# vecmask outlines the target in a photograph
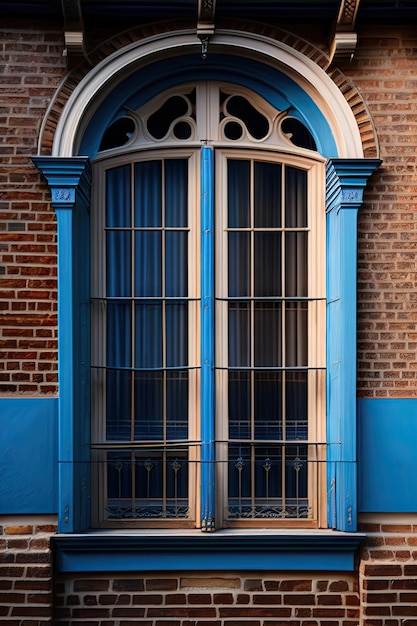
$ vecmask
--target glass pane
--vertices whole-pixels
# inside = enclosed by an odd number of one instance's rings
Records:
[[[161,296],[162,285],[161,250],[161,232],[153,231],[148,232],[140,231],[135,233],[135,296],[140,297],[154,297]]]
[[[134,207],[134,227],[156,227],[161,226],[162,222],[162,161],[149,161],[135,164],[134,183],[135,196]]]
[[[131,331],[131,309],[130,302],[114,302],[108,301],[107,306],[106,348],[107,352],[107,367],[131,367],[132,358]]]
[[[282,365],[282,307],[281,303],[271,302],[258,302],[255,304],[254,323],[255,344],[254,351],[254,365],[257,367],[278,367]]]
[[[250,509],[251,483],[251,473],[252,467],[250,450],[250,446],[239,446],[229,445],[229,474],[228,478],[229,508],[232,517],[240,517],[248,513],[248,503],[246,499],[249,498],[249,511]]]
[[[285,224],[287,228],[298,228],[307,226],[307,171],[287,166],[285,174],[286,183],[285,198]]]
[[[165,311],[166,322],[166,366],[171,367],[186,366],[188,363],[188,309],[186,304],[167,303]]]
[[[159,368],[163,367],[162,356],[162,303],[155,302],[147,304],[136,304],[135,309],[135,339],[134,343],[135,353],[135,368]]]
[[[308,338],[307,334],[308,318],[308,306],[306,302],[292,302],[286,301],[286,311],[285,315],[286,321],[286,366],[290,367],[299,366],[306,366],[308,363]]]
[[[234,232],[228,232],[228,291],[230,297],[250,296],[250,266],[251,262],[250,243],[250,233]]]
[[[163,372],[157,371],[149,372],[135,372],[134,398],[135,400],[135,430],[134,435],[136,440],[161,440],[163,437],[163,400],[164,396],[163,389],[164,383],[163,376]]]
[[[255,162],[254,169],[255,176],[254,185],[254,224],[256,228],[276,228],[281,226],[281,164],[262,162]]]
[[[168,231],[165,234],[166,247],[165,245],[165,296],[170,297],[182,296],[186,298],[188,290],[188,264],[187,243],[188,233],[183,231],[179,232]]]
[[[168,508],[172,517],[184,516],[183,512],[183,508],[188,496],[188,453],[181,451],[175,451],[167,454],[167,466],[166,470],[167,476],[167,497],[170,501],[170,505]]]
[[[273,372],[263,371],[254,373],[254,415],[255,439],[264,440],[283,439],[282,408],[282,372]]]
[[[229,439],[247,439],[251,437],[250,407],[251,407],[251,373],[248,371],[229,371],[228,375],[229,379],[228,390],[229,418]]]
[[[229,304],[229,321],[228,344],[229,366],[234,367],[250,367],[250,303],[246,302],[234,302]]]
[[[279,517],[281,506],[276,507],[277,503],[274,499],[281,498],[282,492],[282,447],[256,447],[255,452],[255,486],[256,508],[257,516],[262,517]]]
[[[289,517],[298,518],[308,517],[307,480],[307,446],[286,446],[286,461],[285,466],[286,474],[285,478],[286,500],[286,509]]]
[[[108,498],[113,498],[117,499],[124,498],[130,499],[132,494],[132,466],[129,452],[107,452],[107,482]],[[110,517],[121,517],[120,512],[114,511],[112,516],[112,507],[110,502],[109,504],[110,512],[109,510]],[[115,508],[117,509],[117,503]]]
[[[241,96],[231,96],[227,103],[227,112],[231,115],[240,119],[244,122],[250,134],[256,139],[262,139],[268,134],[269,128],[269,120],[261,113],[245,98]]]
[[[255,232],[254,274],[255,286],[255,296],[279,296],[282,294],[281,263],[281,232]]]
[[[286,439],[291,440],[298,439],[302,440],[308,438],[308,397],[307,372],[286,372]]]
[[[288,232],[285,234],[286,250],[286,296],[308,296],[307,271],[307,232]]]
[[[165,161],[165,225],[168,227],[187,227],[188,190],[188,162],[184,159],[170,159]]]
[[[129,231],[106,231],[106,292],[108,297],[129,297],[131,293],[131,234]]]
[[[163,490],[163,477],[164,471],[163,452],[144,452],[136,457],[135,466],[135,471],[136,485],[135,496],[140,502],[140,506],[143,517],[158,517],[161,511],[161,502]]]
[[[136,517],[151,518],[183,518],[188,517],[188,472],[187,453],[179,450],[174,456],[163,452],[152,452],[146,455],[142,454],[136,458],[135,468],[136,488],[135,492],[136,502]]]
[[[180,440],[187,439],[188,435],[188,395],[189,391],[188,370],[177,370],[166,372],[166,417],[167,421],[166,430],[166,440]]]
[[[130,440],[131,436],[131,395],[132,373],[129,369],[122,371],[118,370],[108,369],[106,372],[106,440]]]
[[[243,228],[250,227],[250,162],[242,160],[228,160],[228,228]]]
[[[130,165],[126,165],[119,167],[106,171],[106,197],[107,201],[106,208],[106,223],[107,227],[122,227],[129,228],[131,225],[131,194],[130,171]]]

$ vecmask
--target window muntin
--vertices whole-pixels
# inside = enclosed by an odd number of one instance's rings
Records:
[[[323,425],[325,408],[324,387],[324,255],[323,251],[324,215],[316,210],[321,195],[317,183],[318,168],[305,160],[283,159],[271,153],[234,151],[224,151],[218,162],[217,226],[216,325],[224,330],[217,334],[216,354],[217,380],[217,458],[228,466],[227,476],[218,471],[219,484],[223,479],[222,494],[217,503],[226,526],[241,525],[250,526],[260,522],[309,525],[317,523],[325,513],[318,508],[325,456]]]
[[[113,520],[178,519],[194,520],[195,450],[189,442],[196,439],[197,420],[190,423],[189,415],[195,415],[198,353],[195,337],[197,297],[192,259],[197,255],[196,226],[188,210],[191,205],[189,175],[195,180],[195,154],[176,154],[174,158],[154,157],[103,168],[100,173],[104,204],[98,203],[93,219],[96,236],[93,254],[97,255],[93,273],[92,321],[94,330],[92,351],[93,435],[93,458],[96,469],[95,478],[100,498],[94,515],[96,524],[106,524]]]
[[[216,150],[216,317],[213,335],[216,339],[216,526],[269,524],[316,525],[326,518],[318,504],[324,479],[324,279],[323,164],[319,158],[240,149],[246,142],[282,143],[279,131],[282,118],[265,105],[259,112],[264,138],[252,139],[243,117],[255,105],[256,97],[240,89],[233,97],[230,86],[202,84],[183,89],[189,122],[213,135],[220,147],[227,137],[222,135],[225,122],[242,112],[239,122],[245,139],[236,150]],[[98,498],[93,517],[96,525],[199,525],[197,485],[200,479],[200,397],[204,397],[200,376],[200,267],[206,262],[199,254],[199,151],[178,150],[178,137],[164,134],[165,152],[141,151],[95,162],[100,191],[92,226],[96,241],[93,257],[95,294],[93,298],[93,454]],[[143,120],[156,119],[179,90],[172,91],[144,108]],[[168,129],[177,123],[176,114],[167,119]],[[149,141],[136,132],[136,144]]]

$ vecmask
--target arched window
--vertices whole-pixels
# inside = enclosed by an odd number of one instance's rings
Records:
[[[91,210],[92,254],[92,403],[93,519],[95,525],[198,526],[206,527],[273,525],[310,526],[325,525],[325,498],[321,492],[325,475],[325,256],[324,161],[315,151],[315,142],[306,127],[246,89],[213,82],[201,82],[170,90],[112,123],[105,132],[92,172],[98,182]]]
[[[184,568],[246,569],[260,568],[353,569],[354,552],[361,538],[356,532],[356,220],[367,180],[380,161],[364,158],[358,123],[338,87],[313,60],[277,40],[231,31],[215,33],[210,44],[210,54],[202,64],[195,32],[181,32],[151,37],[119,49],[91,70],[71,94],[56,128],[51,155],[32,158],[49,182],[58,225],[59,327],[59,533],[56,539],[58,568],[65,571],[120,571],[176,568],[180,557]],[[248,528],[249,532],[177,532],[177,526],[212,530],[228,527]],[[91,532],[91,527],[135,529],[133,533]],[[303,528],[301,533],[281,533],[282,527]]]

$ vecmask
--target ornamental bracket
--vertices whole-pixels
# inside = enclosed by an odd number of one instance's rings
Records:
[[[215,16],[216,0],[198,0],[198,10],[197,31],[197,35],[201,42],[201,56],[203,60],[207,57],[209,41],[215,30]]]
[[[360,2],[360,0],[341,0],[341,2],[334,35],[330,47],[330,63],[335,59],[345,58],[352,59],[355,52],[357,41],[357,34],[355,31],[355,22]]]
[[[75,59],[75,60],[84,55],[84,29],[81,6],[80,0],[61,0],[62,11],[64,19],[64,26],[65,48],[63,55],[67,57],[68,64]]]

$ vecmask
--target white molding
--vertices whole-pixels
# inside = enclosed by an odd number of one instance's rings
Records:
[[[291,78],[305,90],[325,116],[331,128],[337,147],[338,154],[333,156],[341,158],[363,158],[362,142],[356,120],[344,96],[326,73],[312,60],[285,44],[255,34],[232,31],[216,31],[210,42],[210,50],[240,52],[243,57],[252,57],[278,68]],[[179,31],[167,35],[166,33],[130,44],[107,57],[91,70],[76,87],[63,110],[56,129],[52,152],[52,156],[74,156],[77,136],[91,119],[97,107],[109,93],[119,82],[139,69],[153,62],[158,54],[163,58],[184,54],[194,48],[197,55],[200,53],[200,43],[194,31]]]

